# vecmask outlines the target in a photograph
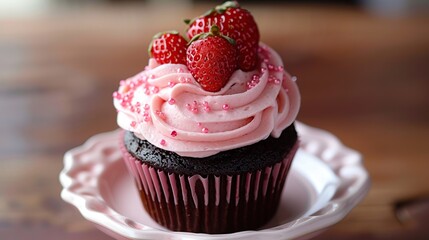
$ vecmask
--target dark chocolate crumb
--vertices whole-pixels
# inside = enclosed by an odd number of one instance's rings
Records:
[[[297,141],[297,133],[293,124],[284,130],[279,138],[275,138],[270,136],[266,139],[254,144],[231,150],[221,152],[211,156],[202,158],[184,157],[172,152],[161,149],[153,145],[146,140],[142,140],[135,136],[132,132],[126,131],[124,137],[124,142],[127,149],[135,158],[156,168],[169,172],[173,172],[177,174],[192,175],[196,174],[205,175],[213,175],[235,174],[256,171],[275,164],[281,161],[289,152]]]

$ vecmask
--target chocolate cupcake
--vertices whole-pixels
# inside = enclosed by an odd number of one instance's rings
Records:
[[[124,144],[121,148],[124,155],[128,168],[137,175],[136,181],[139,186],[141,197],[146,210],[155,220],[170,229],[181,231],[213,233],[223,233],[251,229],[256,229],[268,221],[276,211],[284,184],[286,176],[297,148],[297,135],[293,124],[285,129],[279,138],[270,137],[257,143],[239,148],[226,151],[204,158],[184,157],[157,147],[145,140],[142,140],[129,131],[124,132]]]
[[[228,2],[199,19],[220,17],[229,11],[228,16],[239,16],[247,22],[240,27],[236,26],[235,31],[253,30],[249,33],[258,39],[257,44],[243,44],[250,39],[229,39],[242,36],[226,31],[223,25],[210,28],[209,33],[194,37],[190,43],[183,44],[184,38],[177,33],[169,32],[156,36],[150,48],[152,55],[145,70],[135,76],[121,82],[119,89],[114,94],[114,105],[118,112],[118,124],[124,131],[119,142],[128,170],[134,178],[145,209],[156,222],[174,231],[182,231],[212,233],[225,233],[258,228],[269,221],[276,211],[290,166],[298,146],[298,136],[293,125],[301,103],[297,84],[284,70],[283,63],[276,52],[259,41],[259,34],[249,12],[237,6],[235,2]],[[187,35],[197,34],[192,22]],[[228,52],[216,52],[209,49],[223,49]],[[212,69],[204,69],[207,63]],[[167,41],[170,45],[159,46]],[[205,62],[200,65],[201,56]],[[220,59],[227,61],[226,65]],[[234,70],[228,74],[228,69]]]

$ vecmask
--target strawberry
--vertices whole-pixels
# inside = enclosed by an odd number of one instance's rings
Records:
[[[148,50],[151,57],[155,58],[158,63],[163,64],[169,63],[178,64],[186,64],[186,54],[187,42],[178,32],[174,31],[168,32],[162,32],[155,35],[150,45]]]
[[[241,70],[248,71],[255,69],[258,59],[258,55],[257,51],[260,37],[258,28],[252,15],[246,10],[241,8],[236,1],[229,1],[216,7],[205,14],[191,21],[189,20],[185,20],[186,23],[190,24],[187,33],[189,39],[193,38],[194,36],[203,32],[208,32],[213,24],[219,27],[221,33],[235,40],[239,51],[239,66]]]
[[[214,92],[219,91],[227,82],[232,74],[238,68],[238,54],[234,39],[221,35],[217,26],[213,25],[208,33],[203,33],[195,36],[190,42],[190,44],[187,50],[187,66],[192,75],[204,90]]]

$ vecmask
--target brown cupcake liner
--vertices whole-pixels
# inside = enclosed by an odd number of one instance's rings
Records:
[[[270,220],[278,207],[285,181],[294,156],[298,148],[298,142],[283,160],[273,165],[257,171],[232,175],[184,175],[167,172],[144,163],[132,156],[122,144],[121,148],[126,166],[135,179],[145,209],[155,221],[171,230],[176,231],[215,233],[226,233],[259,228]]]

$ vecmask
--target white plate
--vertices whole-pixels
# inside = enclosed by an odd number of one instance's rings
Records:
[[[212,235],[170,231],[155,223],[145,211],[141,204],[135,184],[127,172],[118,147],[119,139],[117,131],[97,135],[88,140],[85,144],[69,151],[65,154],[64,161],[65,166],[60,175],[60,180],[63,187],[61,194],[63,199],[78,208],[83,216],[94,223],[104,232],[117,239],[172,239],[176,240],[205,239],[288,239],[305,236],[323,229],[341,220],[366,194],[369,189],[370,182],[367,172],[362,165],[361,155],[355,151],[343,146],[336,137],[324,131],[307,126],[301,123],[296,123],[297,130],[300,136],[301,144],[293,163],[287,180],[278,211],[274,217],[267,225],[256,231],[245,231],[229,234],[220,234]]]

